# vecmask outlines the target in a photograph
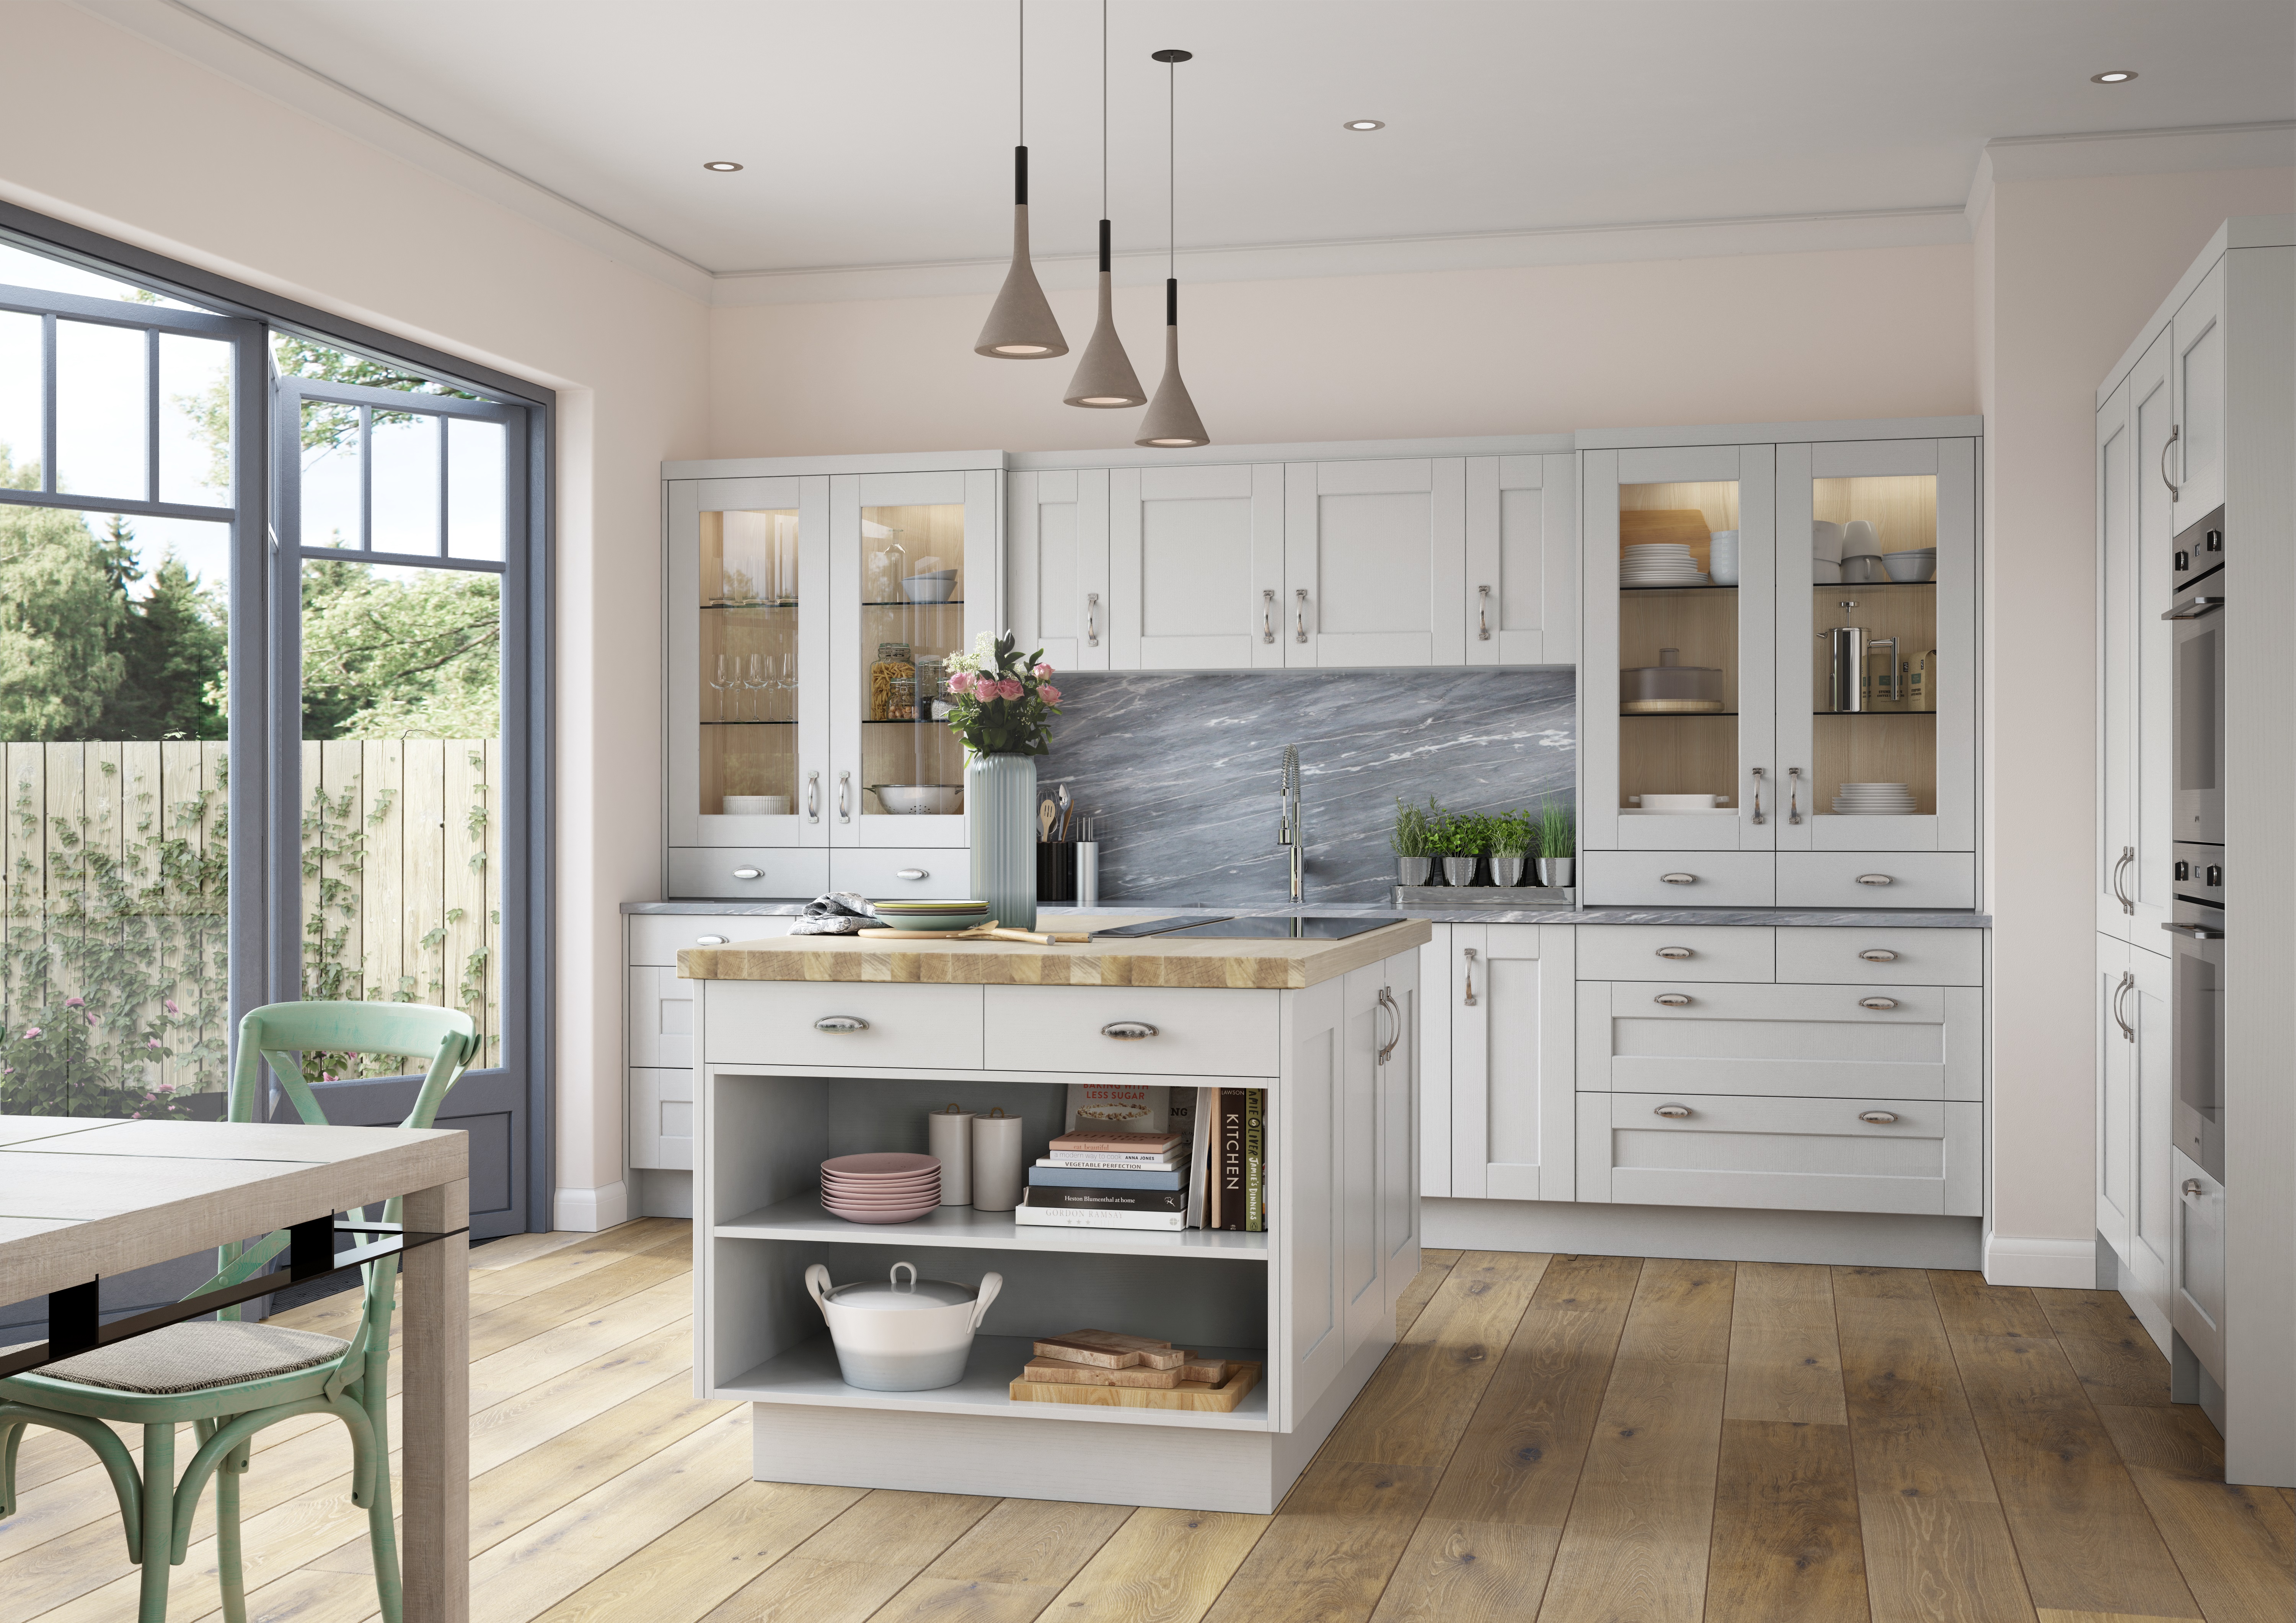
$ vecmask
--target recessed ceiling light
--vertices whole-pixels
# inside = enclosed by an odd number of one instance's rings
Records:
[[[721,173],[729,173],[742,170],[744,166],[741,163],[730,160],[709,160],[701,165],[706,170]]]
[[[1344,123],[1343,127],[1354,131],[1371,131],[1384,127],[1383,121],[1365,119],[1349,120]]]
[[[2135,80],[2139,76],[2135,70],[2115,70],[2099,73],[2092,76],[2092,82],[2109,85],[2124,83]]]

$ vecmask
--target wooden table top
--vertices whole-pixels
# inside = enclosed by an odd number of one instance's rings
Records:
[[[455,1130],[0,1116],[0,1304],[21,1301],[98,1277],[252,1237],[326,1214],[467,1177],[467,1135]]]
[[[793,936],[679,951],[679,975],[692,980],[835,981],[947,984],[1175,987],[1236,989],[1299,989],[1323,982],[1430,941],[1432,928],[1424,921],[1409,920],[1343,939],[1312,940],[1153,937],[1042,947],[1022,943],[939,939],[908,943],[848,936]],[[1152,912],[1105,915],[1062,915],[1044,921],[1046,930],[1087,931],[1160,916]]]

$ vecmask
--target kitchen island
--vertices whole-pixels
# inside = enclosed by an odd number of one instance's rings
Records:
[[[694,988],[696,1394],[753,1403],[758,1480],[1249,1512],[1270,1512],[1393,1343],[1396,1301],[1420,1266],[1415,1042],[1419,955],[1431,928],[1411,920],[1338,941],[1124,940],[1037,948],[1005,943],[792,938],[683,949],[677,970]],[[832,1217],[817,1204],[818,1163],[835,1154],[927,1149],[926,1113],[948,1104],[1021,1117],[1027,1160],[1066,1127],[1067,1085],[1085,1081],[1266,1089],[1269,1222],[1267,1233],[1031,1227],[1004,1213],[947,1205],[914,1223],[872,1228]],[[846,1386],[803,1275],[822,1262],[836,1282],[880,1276],[906,1258],[925,1275],[974,1284],[989,1270],[1004,1276],[959,1384],[930,1391],[876,1393]],[[1036,1337],[1088,1327],[1164,1339],[1207,1357],[1261,1364],[1265,1377],[1231,1412],[1016,1402],[1007,1393]],[[1142,915],[1063,918],[1079,929]]]

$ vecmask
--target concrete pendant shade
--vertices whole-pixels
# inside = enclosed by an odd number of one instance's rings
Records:
[[[1136,445],[1158,448],[1177,448],[1204,446],[1210,439],[1179,372],[1176,280],[1168,281],[1168,317],[1164,375],[1144,416]]]
[[[1113,324],[1110,221],[1100,221],[1100,259],[1097,323],[1063,400],[1066,405],[1091,409],[1128,408],[1144,404],[1147,398]]]
[[[994,358],[1041,359],[1066,354],[1068,346],[1034,273],[1030,261],[1027,193],[1027,148],[1016,147],[1016,196],[1013,258],[1007,276],[975,345],[976,353]]]

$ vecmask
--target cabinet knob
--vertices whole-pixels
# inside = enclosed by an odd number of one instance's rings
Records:
[[[1877,963],[1895,963],[1899,955],[1893,950],[1883,948],[1867,948],[1858,954],[1859,958],[1866,962]]]
[[[1660,875],[1662,882],[1677,885],[1690,885],[1697,882],[1696,875],[1685,873],[1669,873]]]
[[[2181,1192],[2186,1199],[2198,1199],[2205,1193],[2203,1185],[2198,1179],[2186,1179],[2181,1186]]]
[[[1897,1113],[1882,1110],[1872,1110],[1859,1112],[1858,1118],[1860,1121],[1874,1125],[1892,1125],[1899,1119]]]
[[[1891,876],[1877,873],[1869,873],[1857,876],[1857,883],[1871,886],[1888,886],[1893,882]]]
[[[1877,1012],[1893,1010],[1899,1006],[1898,1000],[1887,996],[1874,996],[1859,999],[1859,1007]]]
[[[829,1033],[851,1033],[868,1029],[868,1022],[862,1018],[844,1015],[832,1015],[820,1018],[814,1022],[815,1029]]]
[[[1669,1007],[1680,1007],[1689,1005],[1693,1000],[1689,996],[1678,993],[1658,994],[1652,1001],[1660,1005]]]
[[[1656,950],[1656,955],[1663,959],[1673,961],[1685,961],[1695,955],[1693,949],[1682,947],[1665,947]]]
[[[763,877],[762,872],[756,867],[737,867],[732,871],[732,876],[737,880],[754,881]]]
[[[904,881],[921,881],[930,878],[929,871],[920,868],[905,868],[897,871],[897,877]]]
[[[1689,1107],[1677,1103],[1666,1103],[1654,1108],[1653,1114],[1662,1118],[1677,1119],[1689,1118],[1693,1113]]]
[[[725,944],[728,939],[725,936],[713,934],[696,937],[696,944],[702,946],[713,946]]]
[[[1114,1021],[1101,1027],[1102,1035],[1117,1040],[1130,1041],[1145,1039],[1158,1035],[1158,1028],[1152,1024],[1137,1021]]]

